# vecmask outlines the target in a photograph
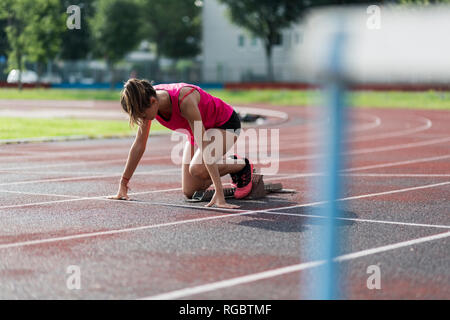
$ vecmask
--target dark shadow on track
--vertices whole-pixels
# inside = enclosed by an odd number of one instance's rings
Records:
[[[258,213],[247,217],[248,219],[234,224],[236,225],[278,232],[287,233],[292,233],[301,232],[307,229],[305,227],[301,217],[287,216],[275,215],[262,213]]]
[[[307,226],[318,225],[322,225],[326,222],[323,218],[319,217],[321,214],[318,208],[296,208],[288,210],[291,215],[284,215],[281,213],[265,213],[263,212],[248,216],[251,219],[240,222],[237,225],[279,232],[301,232],[306,230]],[[349,211],[340,211],[338,217],[341,218],[357,218],[357,214]],[[336,220],[336,226],[352,226],[356,221],[344,220]],[[295,216],[296,213],[300,216]],[[282,211],[286,213],[286,210]],[[310,217],[303,216],[305,215]]]

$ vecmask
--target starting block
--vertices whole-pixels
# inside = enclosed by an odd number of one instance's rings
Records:
[[[267,194],[272,193],[296,193],[296,191],[292,189],[283,189],[282,183],[264,183],[262,174],[254,174],[252,181],[252,189],[249,195],[243,199],[252,200],[264,198]],[[186,199],[186,201],[191,202],[207,202],[211,200],[215,192],[214,188],[202,191],[196,191],[190,199]],[[234,195],[236,188],[224,188],[224,192],[225,198],[234,198]]]

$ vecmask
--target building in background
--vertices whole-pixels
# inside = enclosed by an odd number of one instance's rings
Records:
[[[246,30],[231,23],[226,12],[226,6],[215,0],[204,0],[202,16],[203,22],[203,50],[202,57],[203,63],[202,77],[204,82],[234,82],[265,81],[267,76],[266,57],[262,40],[251,36]],[[301,72],[295,61],[299,61],[294,56],[302,42],[302,34],[301,29],[297,24],[291,28],[283,31],[279,45],[275,46],[273,52],[273,61],[275,81],[289,82],[302,81]]]

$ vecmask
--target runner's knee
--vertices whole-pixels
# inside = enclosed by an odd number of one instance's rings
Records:
[[[192,198],[193,195],[195,191],[191,189],[183,188],[183,193],[185,197],[189,199]]]
[[[200,179],[209,179],[209,174],[204,165],[195,164],[191,164],[189,167],[189,173],[193,176]]]

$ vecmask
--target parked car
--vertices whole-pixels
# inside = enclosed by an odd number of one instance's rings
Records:
[[[38,80],[38,76],[36,72],[29,70],[23,70],[21,73],[18,69],[14,69],[9,72],[7,79],[7,83],[18,83],[19,77],[20,72],[21,74],[21,79],[22,83],[36,83]]]
[[[62,83],[62,78],[59,76],[55,74],[47,74],[49,73],[45,74],[41,77],[41,82],[43,83],[58,84]]]

